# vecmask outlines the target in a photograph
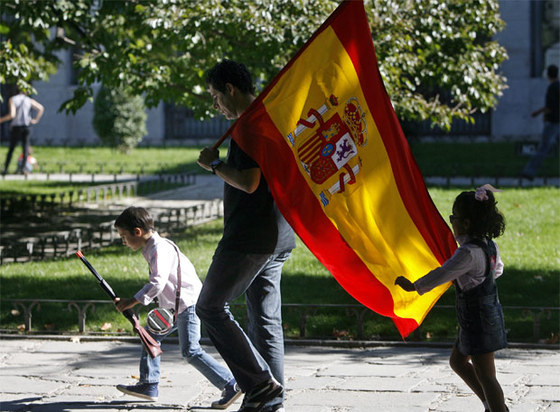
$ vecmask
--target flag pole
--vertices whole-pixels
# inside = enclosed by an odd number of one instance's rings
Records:
[[[222,135],[214,144],[212,147],[213,150],[217,150],[228,136],[227,132],[226,134]]]

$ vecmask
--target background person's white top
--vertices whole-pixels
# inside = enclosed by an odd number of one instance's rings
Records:
[[[177,282],[177,274],[178,256],[180,256],[181,274],[181,292],[179,309],[179,313],[183,312],[186,308],[196,303],[199,294],[202,287],[202,283],[198,277],[195,269],[191,262],[184,254],[174,247],[174,243],[167,239],[163,238],[155,231],[141,252],[149,265],[150,272],[149,281],[134,297],[144,305],[149,305],[157,296],[159,303],[159,307],[170,309],[175,309],[175,293]]]
[[[11,126],[29,126],[32,118],[31,115],[32,106],[31,103],[31,98],[24,94],[20,93],[12,97],[12,102],[16,108],[16,114],[12,121]]]

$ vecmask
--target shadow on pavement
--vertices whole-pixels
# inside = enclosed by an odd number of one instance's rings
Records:
[[[106,409],[109,410],[114,410],[121,407],[125,410],[140,410],[153,411],[184,410],[184,406],[162,405],[147,403],[119,401],[103,402],[84,401],[68,402],[54,402],[50,403],[46,402],[34,405],[33,403],[37,401],[42,401],[40,397],[26,398],[4,402],[1,403],[1,410],[6,411],[51,412],[69,412],[85,410],[93,410],[97,411]]]

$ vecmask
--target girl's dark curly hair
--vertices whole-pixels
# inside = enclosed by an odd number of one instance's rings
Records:
[[[474,237],[485,238],[492,239],[498,237],[504,233],[506,225],[504,215],[496,208],[497,202],[492,192],[486,189],[487,200],[476,200],[474,191],[466,191],[459,194],[454,201],[453,209],[453,213],[461,217],[470,221],[469,234]]]

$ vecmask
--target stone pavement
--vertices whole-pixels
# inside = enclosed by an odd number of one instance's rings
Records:
[[[207,173],[202,172],[201,174],[197,174],[193,185],[188,185],[179,187],[169,190],[155,193],[142,197],[125,197],[114,199],[108,202],[103,203],[104,209],[120,210],[132,205],[145,208],[151,211],[162,209],[170,209],[183,208],[200,204],[204,202],[213,202],[223,197],[223,181],[217,176]],[[99,208],[99,204],[85,204],[84,207]]]
[[[223,191],[224,183],[222,179],[217,176],[207,173],[202,172],[196,175],[195,184],[181,187],[170,190],[149,195],[145,198],[136,198],[135,200],[140,203],[144,202],[143,207],[152,206],[157,207],[163,204],[167,207],[174,207],[185,202],[201,203],[199,201],[211,201],[223,198]]]
[[[120,199],[113,199],[101,205],[105,208],[118,208],[132,204],[148,208],[174,208],[187,207],[195,204],[199,204],[203,201],[211,201],[223,198],[223,181],[219,177],[203,171],[196,175],[194,184],[152,194],[145,197],[124,197]],[[120,175],[100,174],[91,175],[85,174],[75,174],[71,175],[65,174],[31,174],[27,176],[21,175],[10,175],[0,176],[0,179],[9,180],[63,181],[80,182],[86,182],[96,184],[105,184],[130,181],[136,179],[137,175],[121,174]],[[88,204],[87,203],[82,206],[98,209],[102,206],[96,203]],[[155,176],[143,176],[140,180],[154,180]]]
[[[60,337],[56,340],[11,338],[2,340],[0,351],[0,411],[52,412],[80,411],[97,412],[150,411],[207,411],[211,402],[219,397],[219,391],[191,366],[181,361],[177,344],[171,340],[163,345],[162,376],[158,403],[147,402],[121,393],[114,388],[118,384],[134,383],[138,373],[139,344],[132,340],[103,340],[84,337]],[[287,398],[285,405],[288,412],[343,412],[358,411],[405,412],[438,411],[444,412],[483,411],[482,404],[448,366],[449,348],[421,347],[401,343],[395,345],[348,348],[320,346],[286,346],[286,375]],[[560,352],[556,350],[532,349],[505,349],[496,354],[498,378],[503,388],[511,412],[543,411],[560,411]],[[204,346],[209,353],[218,356],[212,346]],[[239,408],[240,400],[228,409],[234,411]]]

